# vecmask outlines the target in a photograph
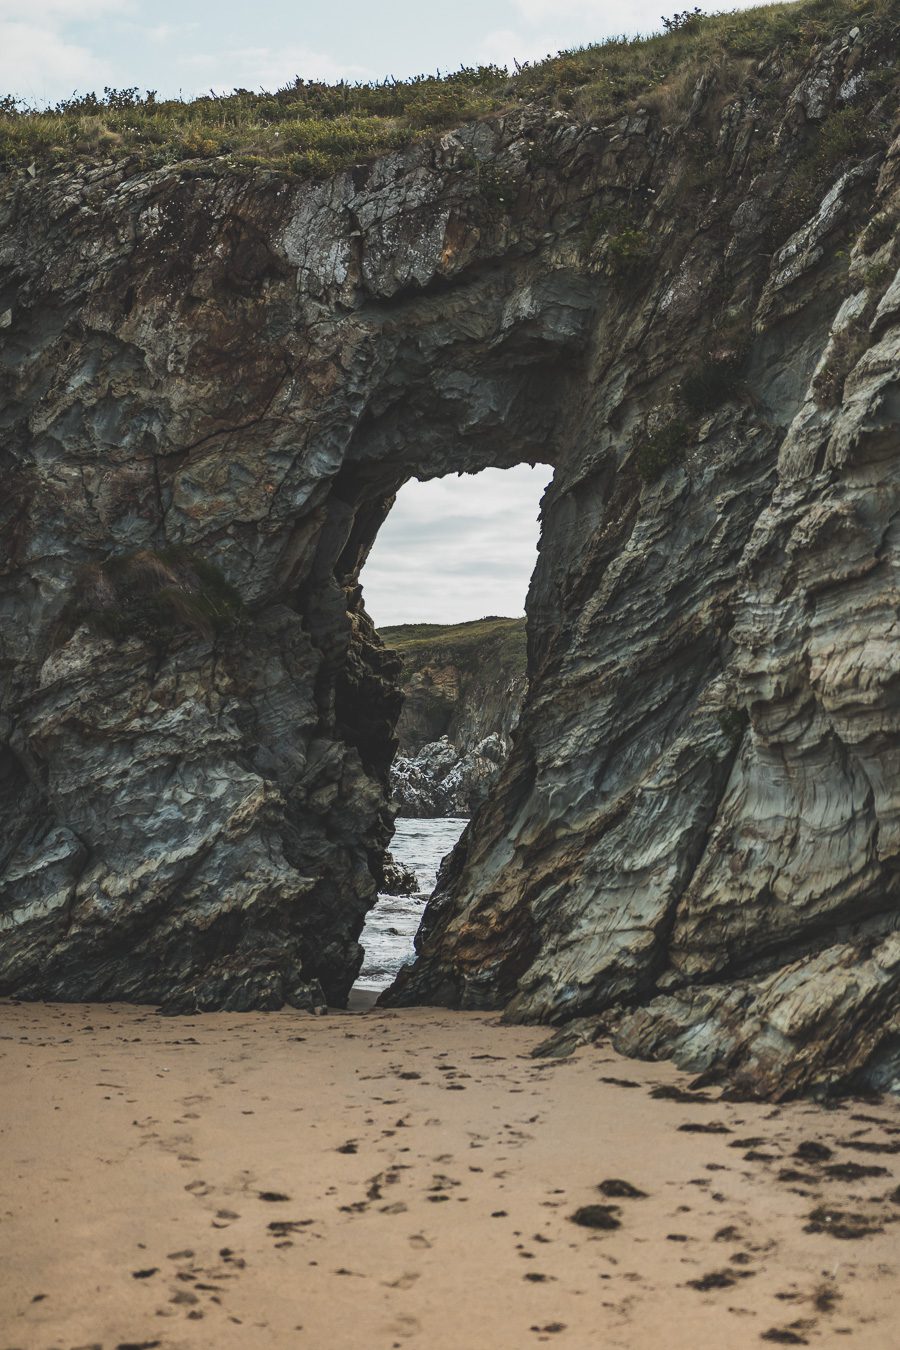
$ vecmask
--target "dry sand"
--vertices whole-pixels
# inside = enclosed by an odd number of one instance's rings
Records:
[[[150,1008],[0,1004],[3,1169],[0,1184],[0,1350],[281,1347],[321,1350],[509,1350],[536,1345],[672,1350],[794,1344],[896,1347],[898,1331],[900,1112],[895,1102],[848,1101],[832,1111],[804,1102],[780,1106],[654,1098],[652,1088],[689,1082],[669,1066],[625,1061],[605,1047],[584,1048],[570,1061],[531,1060],[542,1030],[499,1026],[495,1016],[422,1010],[313,1017],[293,1012],[161,1019]],[[609,1204],[621,1226],[598,1231],[571,1222],[578,1207]],[[607,1180],[628,1182],[645,1196],[607,1196],[596,1189]],[[821,1231],[809,1232],[810,1214],[823,1206]]]

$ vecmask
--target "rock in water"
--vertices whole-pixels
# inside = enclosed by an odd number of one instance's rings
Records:
[[[390,851],[385,853],[383,872],[383,890],[386,894],[394,896],[409,896],[417,893],[419,889],[418,881],[415,873],[396,860]]]
[[[522,1019],[606,1018],[625,1048],[731,1076],[742,1091],[772,1094],[896,1080],[900,975],[900,688],[897,635],[900,372],[900,142],[889,139],[897,101],[893,22],[882,15],[819,43],[791,89],[788,62],[754,52],[754,71],[697,82],[690,105],[666,123],[664,99],[627,110],[609,126],[525,104],[314,183],[213,162],[146,169],[136,160],[7,173],[0,187],[0,379],[3,388],[0,771],[0,992],[32,998],[159,1000],[174,1008],[307,1006],[344,1001],[360,963],[358,937],[390,836],[389,781],[401,664],[380,643],[361,605],[357,574],[396,489],[409,478],[541,460],[555,465],[528,604],[529,687],[510,757],[446,868],[395,1001],[498,1007]]]

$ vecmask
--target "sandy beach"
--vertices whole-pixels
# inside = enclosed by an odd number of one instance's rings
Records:
[[[881,1350],[896,1344],[900,1255],[900,1108],[891,1100],[773,1106],[721,1101],[716,1091],[689,1093],[689,1078],[670,1066],[624,1060],[606,1046],[585,1047],[567,1061],[529,1058],[545,1030],[501,1026],[493,1015],[420,1010],[310,1016],[295,1012],[162,1018],[148,1007],[0,1004],[2,1171],[0,1197],[0,1350],[111,1350],[254,1347],[372,1350],[504,1350],[546,1343],[577,1350],[600,1346],[642,1350],[716,1350],[766,1344],[849,1345]]]

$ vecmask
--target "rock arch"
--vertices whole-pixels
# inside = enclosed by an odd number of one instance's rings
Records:
[[[126,165],[9,180],[0,202],[7,234],[0,261],[4,402],[3,745],[0,989],[29,997],[157,999],[172,1008],[307,1005],[347,994],[390,823],[384,788],[396,706],[392,667],[359,606],[355,579],[393,494],[406,478],[542,459],[556,465],[528,609],[531,686],[516,745],[497,790],[472,824],[422,933],[420,959],[393,998],[508,1007],[510,1015],[554,1022],[603,1014],[627,1048],[728,1070],[753,1091],[787,1091],[860,1073],[889,1076],[897,995],[896,695],[884,650],[895,587],[897,312],[886,283],[875,295],[859,248],[850,260],[862,297],[849,312],[834,249],[897,194],[897,150],[852,164],[781,252],[759,247],[777,214],[778,172],[753,176],[748,147],[760,112],[752,99],[731,106],[713,154],[717,194],[688,213],[680,195],[691,126],[667,133],[644,111],[603,130],[534,109],[483,122],[316,185],[195,167],[140,172]],[[483,191],[486,162],[511,186],[503,209]]]

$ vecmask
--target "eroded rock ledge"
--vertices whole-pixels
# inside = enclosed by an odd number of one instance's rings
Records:
[[[358,937],[392,827],[386,803],[399,675],[364,613],[356,578],[393,495],[406,478],[541,460],[556,465],[528,607],[530,692],[501,782],[468,829],[425,919],[417,962],[393,990],[393,1002],[435,1001],[552,1022],[603,1016],[632,1053],[674,1056],[768,1094],[891,1079],[898,1040],[898,446],[900,335],[895,33],[883,23],[841,34],[790,78],[773,52],[730,91],[705,76],[679,126],[642,111],[603,127],[537,109],[487,120],[315,185],[194,166],[144,172],[119,167],[11,177],[0,188],[0,355],[3,493],[0,991],[33,998],[157,1000],[172,1009],[342,1002],[360,963]]]

